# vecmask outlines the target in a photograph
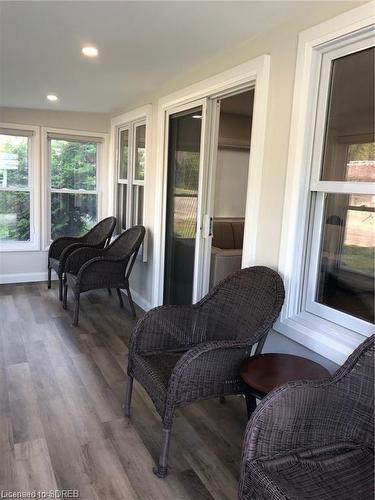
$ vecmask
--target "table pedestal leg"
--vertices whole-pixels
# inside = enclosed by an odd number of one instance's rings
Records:
[[[247,413],[248,419],[252,416],[251,415],[256,408],[256,399],[254,396],[250,395],[247,395],[245,396],[246,400]]]

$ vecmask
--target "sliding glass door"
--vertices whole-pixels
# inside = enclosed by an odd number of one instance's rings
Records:
[[[168,116],[168,138],[167,181],[164,280],[164,304],[190,304],[198,298],[199,253],[201,246],[201,230],[202,184],[204,177],[204,145],[205,101],[192,108],[172,111]]]

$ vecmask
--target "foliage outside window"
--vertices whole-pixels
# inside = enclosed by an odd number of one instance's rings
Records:
[[[97,221],[98,188],[97,184],[98,162],[98,152],[100,145],[97,140],[90,140],[54,137],[50,134],[49,142],[50,186],[50,215],[51,239],[53,240],[61,236],[80,236],[89,230]]]
[[[31,196],[30,161],[30,153],[31,133],[26,132],[22,133],[16,130],[2,133],[0,128],[0,242],[27,242],[31,240],[30,216],[31,210],[30,206]]]

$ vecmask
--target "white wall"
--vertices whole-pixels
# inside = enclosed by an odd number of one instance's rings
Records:
[[[30,125],[93,132],[108,133],[110,126],[110,115],[99,113],[82,113],[44,110],[35,110],[4,107],[0,109],[0,122]],[[0,282],[28,281],[43,280],[47,278],[47,252],[43,251],[25,251],[21,252],[0,252]],[[105,170],[108,165],[104,165]]]
[[[217,155],[214,216],[217,217],[245,217],[246,199],[247,184],[249,160],[249,151],[236,149],[223,149],[219,148]]]

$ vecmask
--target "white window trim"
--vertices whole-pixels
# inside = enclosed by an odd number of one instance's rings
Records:
[[[164,259],[165,243],[166,190],[167,166],[165,161],[165,153],[167,146],[167,138],[168,110],[192,102],[230,91],[235,91],[255,84],[255,93],[252,132],[252,146],[250,154],[250,159],[248,183],[248,197],[246,207],[244,239],[244,249],[242,262],[244,266],[254,265],[256,256],[258,227],[266,125],[270,66],[270,55],[262,55],[190,86],[177,91],[160,99],[158,105],[158,112],[156,132],[157,149],[156,154],[155,204],[154,238],[153,298],[152,302],[153,308],[163,302]]]
[[[42,232],[43,250],[47,251],[51,242],[50,236],[51,232],[50,209],[50,184],[49,145],[48,134],[57,134],[62,136],[61,138],[67,137],[80,138],[92,138],[100,140],[98,144],[97,186],[96,190],[91,193],[97,194],[97,215],[98,221],[105,216],[105,200],[103,195],[106,191],[104,184],[105,176],[103,175],[108,156],[108,134],[96,132],[46,127],[41,127],[42,145],[42,190],[43,194],[42,199]],[[63,192],[69,193],[69,190],[63,190]]]
[[[148,190],[148,160],[150,157],[152,122],[152,105],[150,104],[135,109],[131,111],[117,116],[111,119],[110,148],[110,152],[109,199],[109,208],[110,213],[117,214],[117,187],[119,182],[128,185],[129,181],[129,175],[135,176],[131,166],[132,162],[130,154],[128,160],[128,176],[127,180],[119,180],[118,171],[118,139],[120,131],[141,125],[146,125],[146,132],[145,141],[146,145],[145,156],[144,180],[140,181],[133,178],[131,180],[131,185],[140,185],[144,186],[143,212],[143,224],[146,229],[146,234],[142,245],[142,249],[139,254],[143,262],[147,262],[148,252],[148,239],[146,203]],[[129,150],[134,150],[135,138],[135,134],[129,134],[129,140],[133,141],[132,148],[129,141]],[[128,196],[127,218],[130,214],[129,207],[130,200]]]
[[[299,39],[288,160],[289,167],[287,174],[279,263],[279,270],[283,277],[286,289],[286,300],[279,319],[275,326],[276,330],[337,363],[341,364],[364,338],[361,334],[338,326],[317,316],[300,311],[300,303],[302,291],[305,260],[305,244],[307,235],[309,212],[309,190],[310,176],[306,174],[306,166],[312,165],[312,152],[316,106],[317,101],[321,59],[324,51],[331,50],[338,40],[346,43],[357,39],[358,31],[368,29],[374,24],[372,3],[368,3],[338,16],[301,33]],[[337,183],[319,181],[319,189],[337,191]],[[365,189],[364,183],[356,183],[362,185],[354,189]]]
[[[31,168],[29,170],[30,209],[30,241],[24,242],[0,242],[0,252],[36,251],[40,250],[41,217],[40,190],[40,175],[41,171],[40,166],[40,126],[35,126],[0,122],[0,128],[17,131],[31,131],[33,135],[31,136],[29,157],[30,157]]]

